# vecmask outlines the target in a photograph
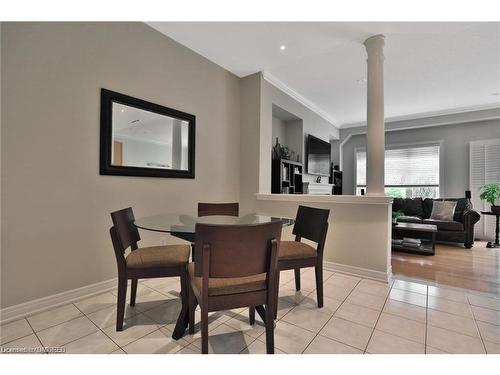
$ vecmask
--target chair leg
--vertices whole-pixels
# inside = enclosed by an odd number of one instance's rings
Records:
[[[181,288],[181,300],[182,308],[189,309],[189,290],[190,288],[187,274],[184,274],[180,276]],[[189,321],[189,312],[185,317],[185,325],[186,327]]]
[[[136,298],[137,291],[138,281],[137,279],[132,279],[131,284],[130,304],[130,306],[135,306]]]
[[[273,318],[274,312],[274,307],[269,304],[267,304],[265,308],[266,308],[266,350],[267,354],[274,354],[274,322]]]
[[[250,325],[254,325],[255,323],[255,306],[250,306],[249,309],[249,323]]]
[[[189,313],[188,311],[189,317],[189,334],[194,334],[195,318],[195,311],[197,303],[196,302],[196,298],[193,291],[191,287],[189,287]]]
[[[316,282],[317,300],[318,308],[324,307],[323,306],[323,271],[322,262],[321,262],[316,265],[315,270]]]
[[[125,311],[126,300],[127,278],[123,277],[119,277],[118,284],[117,308],[116,331],[122,331]]]
[[[294,269],[295,279],[295,281],[296,291],[300,291],[301,287],[300,278],[300,269],[298,268],[296,269]]]
[[[274,319],[277,319],[278,304],[279,296],[279,290],[280,278],[280,274],[279,269],[276,273],[276,281],[275,299],[275,306],[273,306],[274,314]]]
[[[202,354],[208,354],[208,310],[207,306],[201,306],[201,338]]]

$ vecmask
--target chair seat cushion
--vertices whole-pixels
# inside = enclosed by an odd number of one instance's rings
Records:
[[[281,241],[279,247],[279,260],[297,259],[310,258],[317,257],[317,250],[311,246],[305,243],[296,241]]]
[[[209,296],[216,296],[233,294],[251,292],[266,290],[266,274],[264,273],[258,275],[235,278],[209,278],[208,292]],[[201,293],[202,283],[202,277],[195,277],[194,263],[190,263],[188,266],[188,271],[191,284],[199,293]]]
[[[141,248],[131,252],[126,258],[127,267],[136,269],[139,268],[166,267],[171,267],[189,263],[190,247],[189,245],[167,245],[165,246],[158,246]]]
[[[431,219],[425,219],[424,221],[423,219],[423,224],[427,224],[436,225],[438,230],[447,231],[464,231],[464,224],[456,221],[447,221]]]

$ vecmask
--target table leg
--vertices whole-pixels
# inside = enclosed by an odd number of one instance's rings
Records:
[[[435,255],[435,251],[436,239],[436,233],[434,232],[432,232],[432,255]]]
[[[499,238],[499,225],[500,215],[496,215],[496,232],[495,241],[495,245],[498,246],[500,245]]]
[[[500,228],[500,222],[499,224],[500,219],[500,215],[496,215],[496,227],[495,238],[495,242],[488,242],[486,247],[489,248],[496,248],[500,247],[499,234]]]
[[[187,327],[188,327],[189,321],[189,303],[187,303],[182,305],[181,311],[177,320],[172,337],[176,340],[178,340],[183,337]],[[196,309],[197,304],[196,302],[195,307]]]

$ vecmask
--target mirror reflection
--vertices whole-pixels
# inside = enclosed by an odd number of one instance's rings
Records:
[[[188,121],[183,120],[125,105],[121,103],[113,102],[112,107],[112,133],[111,164],[115,166],[136,167],[162,169],[181,170],[185,171],[189,170],[189,125]]]

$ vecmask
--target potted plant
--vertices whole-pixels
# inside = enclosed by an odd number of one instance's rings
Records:
[[[500,214],[500,206],[496,206],[495,203],[498,199],[500,196],[500,183],[493,183],[491,184],[487,184],[480,187],[480,199],[484,200],[489,203],[491,204],[491,212],[495,213],[496,214]]]

